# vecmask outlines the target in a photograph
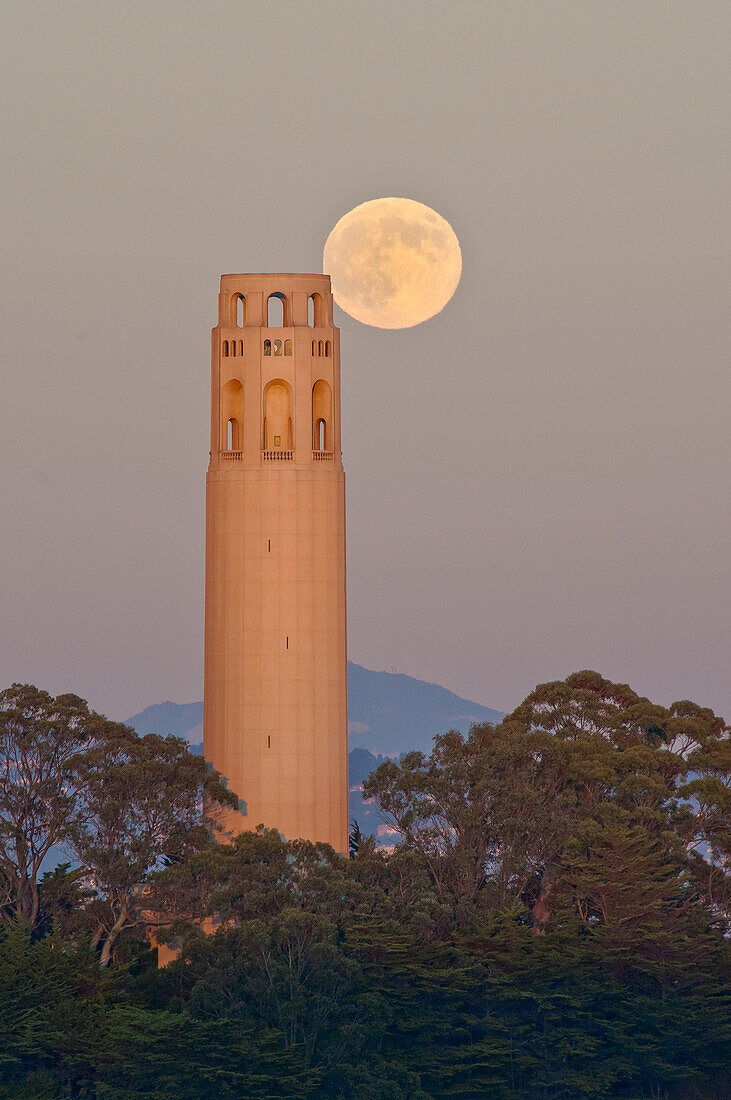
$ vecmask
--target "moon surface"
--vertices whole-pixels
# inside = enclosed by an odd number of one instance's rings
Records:
[[[439,313],[452,297],[460,281],[462,260],[458,238],[449,223],[430,207],[408,198],[384,197],[363,203],[342,217],[328,235],[323,254],[323,271],[331,276],[333,297],[343,310],[362,323],[385,329],[396,329],[412,327]]]

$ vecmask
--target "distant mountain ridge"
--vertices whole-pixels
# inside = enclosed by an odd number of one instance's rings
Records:
[[[498,723],[505,715],[501,712],[465,699],[439,685],[419,680],[403,674],[373,671],[350,662],[348,666],[348,692],[349,748],[365,748],[375,754],[395,756],[414,750],[430,752],[434,735],[454,728],[466,733],[472,725],[485,722]]]
[[[349,661],[348,671],[349,749],[365,749],[376,755],[397,756],[413,750],[430,752],[434,735],[453,728],[466,733],[471,725],[484,722],[499,722],[504,716],[501,712],[465,699],[439,685],[422,681],[402,674],[373,671]],[[140,734],[153,733],[183,737],[193,744],[202,741],[203,703],[199,702],[180,704],[167,702],[152,705],[125,721]]]
[[[202,741],[203,702],[177,704],[170,701],[158,704],[153,704],[131,718],[125,719],[125,724],[132,727],[141,736],[152,733],[162,736],[173,736],[182,737],[192,743]]]
[[[390,846],[398,839],[386,829],[373,802],[363,801],[362,780],[385,759],[416,750],[428,753],[432,748],[434,735],[454,728],[466,733],[472,725],[487,722],[498,723],[504,716],[501,712],[464,699],[440,685],[425,682],[402,674],[372,671],[349,661],[348,668],[349,751],[349,813],[351,821],[355,819],[363,833],[375,836],[381,845]],[[199,702],[184,704],[167,702],[150,706],[125,722],[141,734],[153,733],[183,737],[190,743],[192,752],[202,754],[202,730],[203,704]]]

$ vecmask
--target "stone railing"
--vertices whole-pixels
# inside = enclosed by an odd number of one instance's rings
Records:
[[[265,462],[272,461],[294,461],[294,450],[277,449],[261,451],[261,460]],[[243,461],[244,455],[244,450],[220,450],[219,454],[220,460],[238,462]],[[313,461],[334,461],[334,451],[313,450],[312,455]]]
[[[261,458],[263,462],[272,461],[290,461],[294,459],[294,450],[289,450],[276,449],[272,450],[263,450],[261,453]]]

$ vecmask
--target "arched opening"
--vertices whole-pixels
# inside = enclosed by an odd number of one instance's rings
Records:
[[[320,379],[314,383],[312,395],[313,443],[313,451],[328,451],[333,449],[332,432],[332,396],[330,387],[326,381]]]
[[[222,349],[222,353],[223,357],[229,357],[229,341],[224,339]]]
[[[325,355],[326,357],[330,357],[331,353],[331,343],[328,339],[325,343]]]
[[[228,451],[240,451],[243,447],[242,427],[244,410],[243,399],[243,387],[239,379],[230,379],[224,386],[221,392],[221,449]]]
[[[238,327],[243,327],[245,323],[245,299],[242,294],[238,294],[233,297],[232,322]]]
[[[292,351],[292,343],[291,339],[287,339],[284,343],[284,352],[285,356],[292,356],[293,352]]]
[[[265,339],[264,344],[264,356],[271,356],[271,339]]]
[[[317,353],[317,343],[314,339],[312,342],[312,348],[311,353],[313,357],[315,357]]]
[[[283,344],[281,339],[275,339],[273,343],[273,354],[276,356],[281,356],[283,349]]]
[[[239,421],[235,418],[230,418],[227,422],[227,428],[226,451],[236,451],[240,450],[239,443]]]
[[[292,450],[292,397],[289,385],[283,380],[277,379],[269,382],[265,388],[264,445],[265,450]]]
[[[312,327],[317,327],[321,326],[323,322],[322,315],[322,296],[318,293],[313,293],[308,300],[308,324]]]
[[[235,357],[237,353],[237,342],[238,341],[235,340],[231,341],[231,354]]]
[[[244,353],[244,347],[243,340],[239,340],[239,353],[242,357]]]
[[[322,340],[321,339],[318,343],[318,354],[320,357],[323,356],[324,352],[324,344]]]
[[[270,295],[267,302],[267,327],[283,327],[288,324],[288,319],[287,300],[285,295],[279,292]]]

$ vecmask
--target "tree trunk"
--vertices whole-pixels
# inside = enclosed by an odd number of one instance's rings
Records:
[[[531,922],[532,926],[531,930],[534,935],[540,935],[545,934],[546,927],[550,918],[551,914],[549,907],[549,898],[554,885],[552,877],[549,872],[544,872],[542,879],[541,888],[538,896],[531,910]]]
[[[113,946],[118,936],[125,926],[129,914],[125,904],[122,908],[103,945],[100,958],[100,968],[103,969],[107,967],[109,963]]]

